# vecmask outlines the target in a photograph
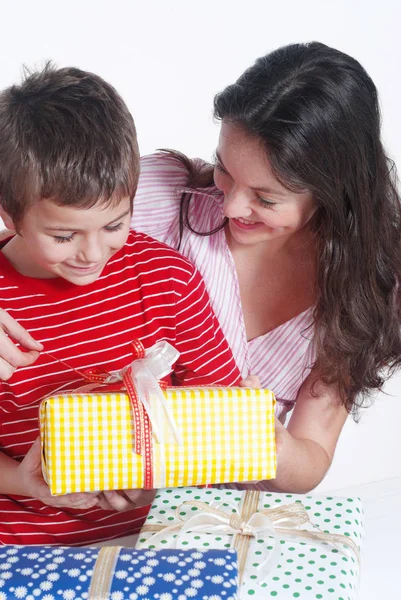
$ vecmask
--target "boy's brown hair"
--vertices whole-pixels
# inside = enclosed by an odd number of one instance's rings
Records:
[[[8,88],[0,93],[0,204],[18,227],[28,207],[34,202],[43,198],[53,198],[58,204],[88,208],[100,201],[117,201],[124,197],[134,198],[139,174],[139,154],[134,121],[126,105],[114,88],[97,75],[74,68],[55,69],[49,62],[42,71],[27,73],[22,83]]]

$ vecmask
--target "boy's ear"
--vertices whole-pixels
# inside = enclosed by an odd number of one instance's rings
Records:
[[[7,229],[12,231],[16,231],[16,228],[14,224],[13,220],[10,216],[4,209],[0,204],[0,217],[3,221]]]

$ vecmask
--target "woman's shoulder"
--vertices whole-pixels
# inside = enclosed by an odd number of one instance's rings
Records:
[[[172,152],[159,151],[151,154],[140,157],[140,178],[145,175],[152,174],[150,175],[165,174],[179,174],[182,176],[188,174],[188,169],[183,161],[178,157],[180,156]]]
[[[198,159],[192,160],[177,152],[161,151],[141,158],[141,166],[138,186],[134,201],[133,216],[131,225],[133,229],[144,232],[168,244],[176,245],[179,238],[179,219],[182,193],[191,189],[190,181],[194,172],[200,172],[204,169],[210,168],[205,161]],[[205,214],[204,202],[199,209]],[[206,192],[206,198],[210,193],[210,188]],[[197,203],[193,202],[194,210]]]
[[[140,162],[140,174],[138,188],[140,193],[146,184],[157,182],[164,182],[170,185],[173,183],[180,184],[184,187],[191,184],[194,173],[201,174],[207,171],[211,172],[212,166],[201,158],[195,158],[191,159],[179,152],[167,150],[165,151],[161,150],[152,154],[141,157]]]
[[[134,201],[134,219],[136,213],[144,211],[147,215],[154,208],[163,208],[169,210],[178,210],[179,202],[181,194],[187,183],[189,174],[187,165],[173,154],[165,152],[159,152],[142,157],[140,161],[140,175]]]
[[[183,164],[173,156],[162,152],[141,157],[140,166],[140,175],[133,205],[133,215],[131,224],[132,228],[146,233],[164,241],[172,222],[178,219],[180,200],[180,189],[184,187],[187,180],[188,174]]]

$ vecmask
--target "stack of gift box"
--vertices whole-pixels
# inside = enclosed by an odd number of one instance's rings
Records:
[[[354,600],[357,596],[360,565],[360,550],[364,530],[362,505],[359,499],[270,493],[254,491],[243,492],[225,489],[171,488],[159,491],[137,541],[137,548],[226,549],[234,547],[238,553],[239,583],[239,596],[241,600],[251,597],[255,599],[317,599]]]
[[[44,476],[54,494],[84,491],[143,488],[160,488],[134,549],[115,547],[101,548],[5,547],[0,553],[0,600],[23,599],[61,600],[96,599],[131,600],[156,598],[160,600],[221,600],[253,598],[355,600],[358,585],[360,553],[363,530],[363,511],[359,500],[210,488],[208,485],[271,479],[275,476],[276,463],[274,433],[274,396],[270,391],[244,388],[158,388],[134,378],[127,387],[126,372],[123,377],[126,389],[110,391],[105,386],[99,390],[64,392],[44,400],[41,405],[40,422]]]

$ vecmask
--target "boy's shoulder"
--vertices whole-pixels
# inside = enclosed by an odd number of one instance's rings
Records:
[[[185,257],[173,248],[146,234],[135,230],[131,230],[126,243],[123,249],[126,256],[132,258],[138,265],[145,261],[154,260],[162,261],[167,267],[174,268],[183,269],[192,274],[196,270],[193,264]]]

